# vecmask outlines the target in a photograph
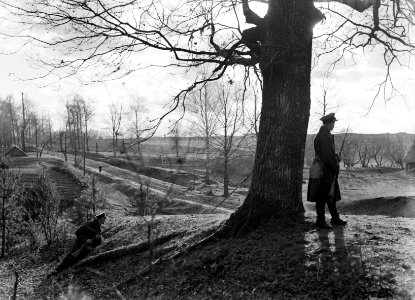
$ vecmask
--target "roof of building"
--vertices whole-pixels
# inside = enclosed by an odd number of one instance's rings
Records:
[[[23,150],[16,146],[14,146],[11,148],[6,152],[5,152],[4,156],[13,156],[11,157],[20,156],[28,156],[28,154],[26,154]]]

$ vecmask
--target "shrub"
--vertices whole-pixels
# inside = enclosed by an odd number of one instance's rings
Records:
[[[32,226],[38,226],[48,245],[59,239],[59,226],[58,222],[60,214],[60,203],[61,199],[54,182],[43,172],[35,184],[32,188],[26,188],[24,193],[22,195],[21,206],[25,211],[27,222],[31,223],[33,222]]]
[[[70,211],[69,210],[70,217],[75,224],[79,224],[89,220],[91,216],[95,215],[97,209],[105,209],[106,204],[106,200],[105,196],[101,193],[99,188],[97,182],[95,174],[92,174],[92,176],[89,176],[85,182],[87,188],[83,190],[81,195],[77,198],[76,198]]]

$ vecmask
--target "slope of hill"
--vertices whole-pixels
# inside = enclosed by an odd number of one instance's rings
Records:
[[[107,208],[108,220],[104,228],[112,228],[104,237],[104,244],[95,251],[90,259],[58,276],[50,278],[45,277],[58,262],[65,249],[46,249],[33,253],[25,253],[18,257],[10,256],[0,264],[0,295],[12,295],[15,271],[20,273],[18,295],[29,299],[54,298],[65,293],[76,299],[86,295],[98,299],[314,299],[364,299],[385,298],[408,299],[415,297],[415,251],[415,210],[411,208],[415,202],[415,179],[403,171],[391,170],[387,172],[371,169],[342,173],[340,180],[344,197],[340,209],[350,223],[345,227],[336,227],[334,231],[316,230],[314,226],[315,217],[314,206],[306,204],[306,214],[295,219],[282,217],[271,220],[247,236],[231,239],[221,240],[188,250],[188,246],[202,239],[228,217],[227,213],[201,214],[196,210],[185,210],[195,203],[214,206],[223,204],[231,211],[241,204],[236,196],[223,203],[223,198],[214,195],[210,197],[155,179],[153,189],[160,192],[171,189],[172,200],[179,195],[187,198],[180,209],[167,212],[175,215],[157,215],[152,224],[150,218],[130,215],[124,209],[126,204],[115,207],[123,193],[135,188],[140,181],[134,172],[106,164],[98,178],[108,197],[113,197],[111,206]],[[175,237],[166,239],[149,252],[148,235],[149,227],[155,239],[175,233]],[[87,171],[96,171],[98,165],[103,163],[87,159]],[[391,194],[389,198],[379,198],[378,194],[385,194],[386,189]],[[398,213],[392,215],[391,210],[405,212],[405,219]],[[408,195],[399,197],[406,186]],[[181,253],[173,259],[169,259],[174,253]],[[66,241],[66,248],[70,247],[70,241]],[[113,194],[117,188],[120,194]],[[149,271],[150,261],[154,263]]]

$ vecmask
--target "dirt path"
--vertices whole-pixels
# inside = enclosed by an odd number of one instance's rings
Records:
[[[223,202],[223,197],[218,197],[206,196],[196,192],[190,191],[185,187],[153,178],[128,170],[113,166],[103,162],[87,159],[85,164],[86,172],[95,172],[105,183],[105,178],[109,179],[112,183],[112,185],[123,186],[127,189],[132,188],[139,189],[141,184],[148,187],[151,192],[165,199],[170,202],[177,202],[189,206],[182,209],[178,209],[178,213],[194,213],[196,212],[206,214],[216,213],[223,214],[231,214],[239,205],[239,198],[235,201],[227,201]],[[112,204],[124,206],[129,205],[123,197],[111,197],[116,199],[116,203],[113,199]],[[98,167],[102,165],[102,172],[98,174]],[[68,155],[68,161],[73,160],[73,156]]]

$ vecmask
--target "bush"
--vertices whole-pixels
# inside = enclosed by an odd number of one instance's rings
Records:
[[[32,188],[26,188],[22,194],[22,198],[20,200],[21,207],[23,208],[26,220],[29,224],[29,226],[34,227],[38,226],[48,245],[59,239],[59,229],[58,222],[60,214],[60,205],[61,199],[54,182],[44,173],[43,173]]]
[[[70,211],[69,210],[70,217],[75,224],[79,224],[89,220],[92,216],[96,214],[96,209],[105,209],[106,204],[106,200],[105,196],[101,193],[99,188],[97,184],[97,180],[95,174],[91,174],[93,175],[88,177],[84,184],[86,187],[78,198],[76,198]]]

